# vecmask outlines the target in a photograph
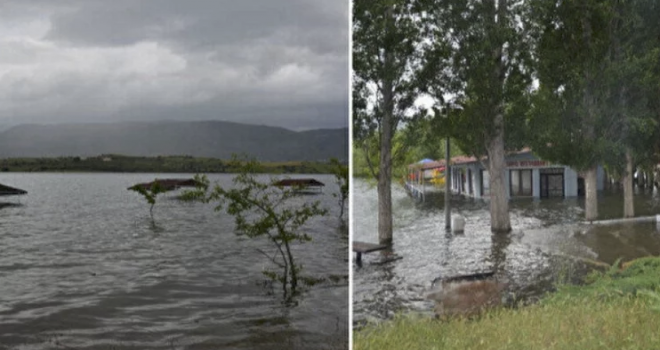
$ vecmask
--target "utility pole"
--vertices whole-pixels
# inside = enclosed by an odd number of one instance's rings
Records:
[[[451,182],[450,159],[450,139],[451,138],[447,137],[445,147],[445,209],[445,229],[449,232],[451,229],[451,215],[450,200]]]

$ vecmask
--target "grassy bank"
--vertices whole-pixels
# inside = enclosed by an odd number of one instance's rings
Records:
[[[612,269],[608,272],[590,276],[586,286],[561,286],[557,292],[548,295],[540,303],[517,309],[503,309],[493,310],[474,320],[455,319],[445,322],[413,315],[400,316],[393,320],[377,325],[370,325],[354,334],[354,349],[509,349],[660,349],[660,294],[656,294],[660,285],[660,258],[645,258],[634,261],[623,269]]]

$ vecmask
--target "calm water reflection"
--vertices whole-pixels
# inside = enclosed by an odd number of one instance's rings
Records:
[[[441,193],[429,195],[424,203],[417,203],[408,196],[400,186],[394,185],[393,190],[394,232],[393,253],[403,259],[380,265],[388,252],[367,254],[363,258],[363,268],[354,265],[354,324],[360,324],[368,319],[376,320],[390,317],[399,311],[415,311],[431,314],[432,303],[424,299],[431,287],[431,283],[436,277],[495,271],[498,279],[508,282],[510,295],[532,300],[551,288],[559,275],[576,278],[587,269],[586,261],[614,262],[618,257],[627,260],[642,256],[660,254],[660,234],[655,223],[597,226],[580,225],[584,209],[583,199],[549,200],[511,200],[511,220],[514,231],[508,235],[491,235],[490,230],[490,219],[487,202],[458,196],[452,197],[453,213],[460,213],[467,218],[465,233],[458,235],[447,234],[444,229],[444,198]],[[354,181],[354,205],[353,240],[377,242],[377,196],[376,189],[360,179]],[[599,203],[601,219],[619,217],[623,213],[621,193],[612,192],[601,196]],[[652,215],[660,213],[660,200],[657,194],[639,192],[635,199],[637,215]]]
[[[0,343],[7,348],[26,349],[74,348],[81,349],[262,349],[284,348],[305,349],[345,349],[348,327],[347,240],[339,228],[337,203],[332,193],[339,191],[330,175],[313,176],[326,184],[323,195],[305,197],[300,200],[320,200],[330,211],[329,216],[312,220],[306,228],[313,238],[312,242],[296,249],[305,272],[317,277],[342,276],[339,283],[328,283],[315,286],[303,296],[298,307],[284,309],[276,296],[270,295],[260,271],[269,264],[256,248],[269,249],[268,243],[235,237],[232,218],[222,212],[213,212],[213,205],[181,203],[168,194],[157,202],[154,212],[160,230],[151,230],[148,207],[142,198],[126,189],[130,185],[160,177],[183,177],[187,175],[127,174],[11,174],[0,176],[1,182],[30,191],[27,196],[3,201],[12,205],[0,207]],[[226,185],[231,184],[231,175],[219,175],[210,177]]]

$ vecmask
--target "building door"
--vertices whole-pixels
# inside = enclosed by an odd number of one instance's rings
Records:
[[[585,182],[583,177],[578,177],[578,183],[577,181],[578,189],[578,196],[583,197],[581,196],[585,196]]]
[[[564,176],[562,167],[555,169],[542,169],[540,172],[540,194],[541,198],[560,197],[564,197]]]

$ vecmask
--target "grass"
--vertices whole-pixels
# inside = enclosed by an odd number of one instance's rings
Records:
[[[557,292],[548,295],[540,303],[516,309],[500,309],[492,310],[473,320],[455,319],[443,322],[416,315],[399,315],[395,319],[376,325],[369,325],[354,334],[354,350],[380,349],[567,349],[660,349],[660,295],[657,291],[660,286],[660,258],[644,258],[635,261],[623,270],[614,268],[604,273],[595,273],[590,276],[590,284],[583,286],[561,286]]]

